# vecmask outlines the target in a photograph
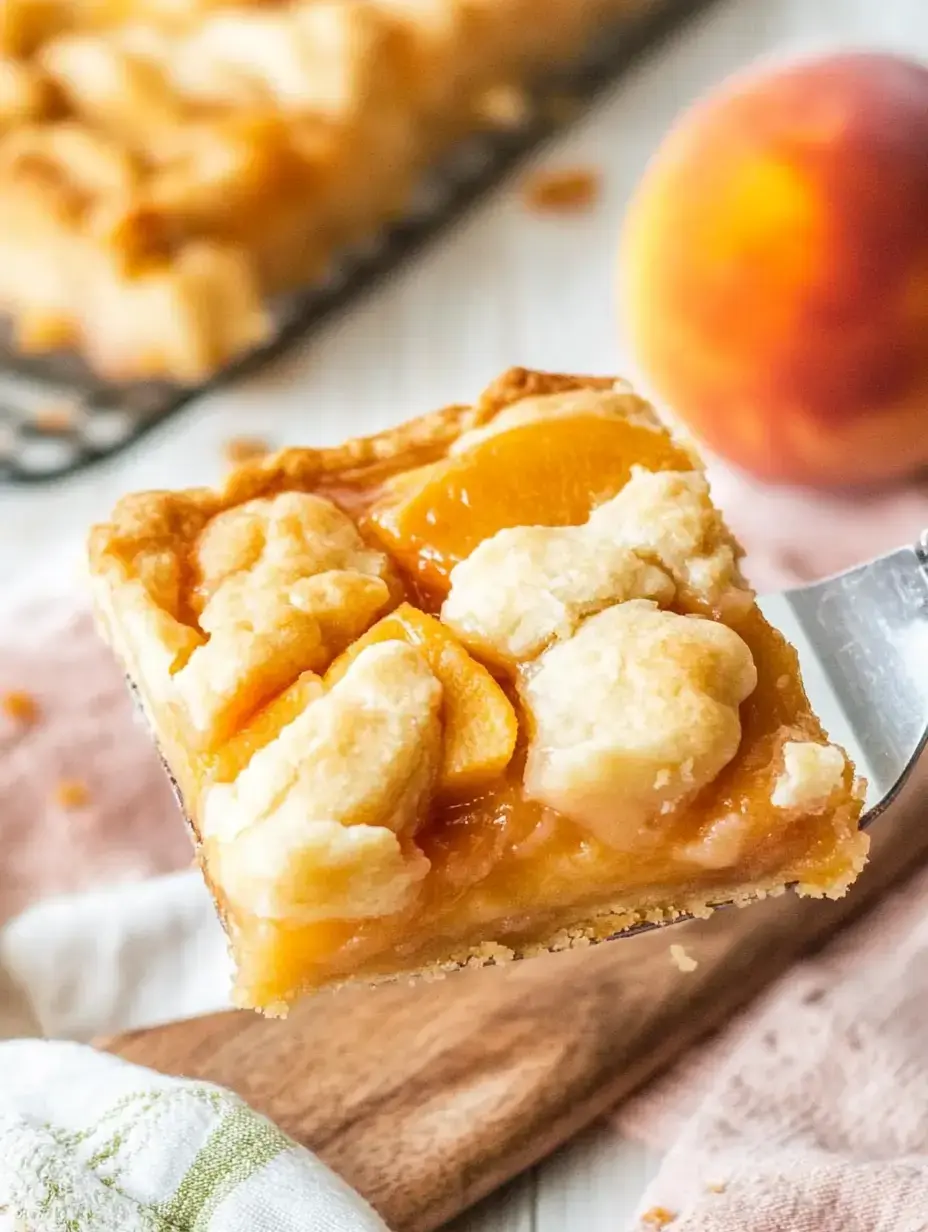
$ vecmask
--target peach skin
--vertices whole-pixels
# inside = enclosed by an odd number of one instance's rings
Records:
[[[634,355],[658,394],[717,453],[760,478],[787,483],[839,485],[886,480],[928,464],[928,67],[893,55],[850,53],[745,71],[684,114],[647,169],[626,217],[621,249],[624,312]]]

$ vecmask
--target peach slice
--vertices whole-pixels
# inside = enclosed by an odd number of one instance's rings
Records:
[[[586,521],[593,507],[616,495],[628,480],[633,463],[651,470],[692,470],[695,462],[689,452],[649,426],[619,418],[582,414],[531,421],[488,437],[461,454],[404,475],[370,511],[368,527],[433,602],[445,596],[451,569],[481,542],[503,528],[525,525],[578,525]]]
[[[288,687],[253,714],[249,721],[214,753],[202,755],[203,767],[211,782],[228,782],[234,780],[255,754],[275,739],[282,729],[304,711],[311,702],[323,693],[321,677],[312,671],[305,671]]]
[[[364,648],[378,642],[400,640],[419,648],[425,656],[430,668],[443,687],[444,752],[438,787],[442,794],[453,798],[470,795],[501,775],[512,756],[517,736],[517,719],[511,703],[487,669],[477,662],[438,620],[404,603],[374,625],[330,666],[324,684],[329,687],[342,677],[351,662]]]

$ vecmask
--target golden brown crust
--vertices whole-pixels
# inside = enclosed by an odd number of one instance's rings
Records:
[[[488,421],[502,409],[526,398],[559,393],[580,389],[609,390],[615,386],[617,378],[553,373],[527,369],[523,367],[512,367],[497,378],[481,393],[476,405],[480,423]]]
[[[499,940],[447,947],[439,958],[411,961],[401,966],[393,955],[388,970],[379,970],[376,961],[357,970],[350,978],[331,981],[325,987],[335,989],[361,981],[372,986],[402,979],[436,980],[459,970],[503,965],[515,961],[600,944],[630,932],[706,917],[722,906],[745,907],[769,897],[777,897],[793,889],[802,897],[837,899],[843,897],[867,862],[868,839],[856,830],[859,808],[847,807],[839,819],[854,833],[849,841],[844,876],[826,888],[773,878],[733,892],[729,886],[682,896],[674,903],[656,901],[651,905],[632,905],[620,898],[552,925],[528,942]],[[316,991],[314,986],[305,986],[286,1000],[261,1007],[265,1015],[284,1018],[292,1001]],[[239,998],[243,1008],[255,1008],[247,996]],[[229,919],[220,906],[224,927],[229,930]],[[207,872],[201,860],[204,876],[209,884]]]

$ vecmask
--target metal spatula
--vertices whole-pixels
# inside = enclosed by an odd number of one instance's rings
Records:
[[[845,746],[868,781],[867,810],[860,824],[866,828],[887,809],[915,768],[928,741],[928,529],[915,545],[897,550],[825,580],[790,590],[760,601],[766,616],[798,648],[806,688],[831,737]]]

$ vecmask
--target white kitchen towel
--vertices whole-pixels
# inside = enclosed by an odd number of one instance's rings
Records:
[[[94,627],[76,551],[63,551],[54,561],[2,594],[0,619],[0,1038],[39,1034],[80,1040],[227,1007],[231,980],[225,942],[201,876],[191,868],[192,847],[148,731],[136,720],[122,672]]]
[[[363,1199],[318,1160],[230,1092],[207,1083],[169,1078],[75,1043],[20,1040],[0,1043],[0,1232],[310,1232],[387,1232],[385,1225]]]
[[[0,1037],[40,1035],[81,1041],[230,1007],[231,967],[226,942],[210,896],[197,868],[181,872],[52,898],[36,903],[0,929]]]

